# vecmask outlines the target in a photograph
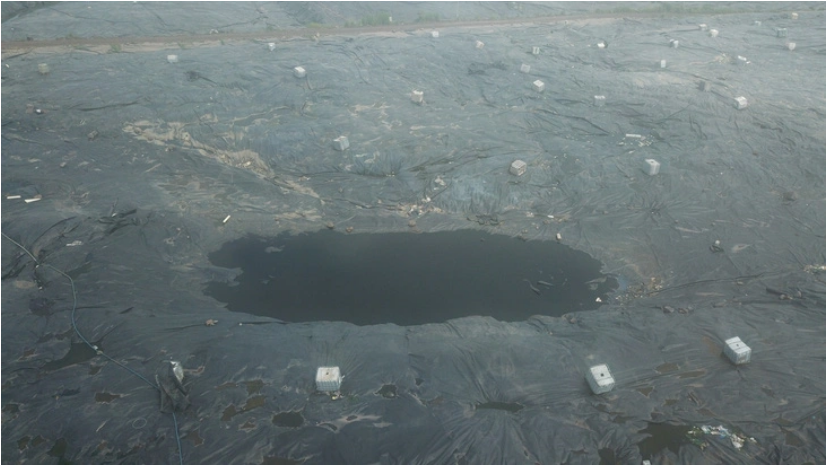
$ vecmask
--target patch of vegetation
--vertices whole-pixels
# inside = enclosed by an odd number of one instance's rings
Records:
[[[326,27],[325,25],[317,22],[310,22],[307,26],[307,28],[317,29]]]
[[[646,7],[637,8],[626,6],[616,7],[610,10],[611,13],[659,13],[663,15],[672,14],[721,14],[736,13],[737,11],[731,8],[723,7],[719,7],[713,3],[705,3],[701,4],[691,3],[666,2]]]
[[[121,44],[116,44],[118,43],[114,44],[111,44],[110,47],[110,53],[120,53],[122,52],[122,48]]]
[[[346,21],[344,27],[352,28],[355,27],[367,27],[374,26],[391,25],[391,17],[389,13],[385,12],[379,12],[372,15],[365,16],[358,21]]]
[[[441,19],[439,13],[428,13],[418,12],[417,16],[416,23],[424,23],[439,22]]]

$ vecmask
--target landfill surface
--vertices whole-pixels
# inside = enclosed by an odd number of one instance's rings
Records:
[[[2,463],[442,464],[559,463],[825,463],[825,36],[823,3],[251,3],[2,3]],[[511,323],[480,315],[415,326],[351,324],[343,321],[292,323],[230,311],[203,292],[208,283],[236,281],[239,271],[212,265],[206,256],[238,238],[319,231],[333,227],[339,232],[420,234],[467,229],[561,243],[595,258],[626,284],[600,308],[557,317],[539,315]],[[321,366],[338,366],[344,376],[339,393],[317,393],[313,376]],[[585,378],[590,367],[606,363],[616,383],[610,392],[594,396]],[[737,336],[752,350],[749,363],[734,366],[723,353],[724,341]],[[523,175],[508,172],[515,160],[526,162]],[[341,135],[350,141],[345,151],[333,146]],[[170,359],[184,367],[180,382]]]

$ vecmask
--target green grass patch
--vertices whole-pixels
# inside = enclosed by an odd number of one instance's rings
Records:
[[[392,24],[390,20],[391,17],[389,13],[385,12],[379,12],[372,15],[365,16],[358,21],[346,21],[344,27],[366,27],[388,25]]]
[[[418,12],[417,16],[416,23],[424,23],[439,22],[441,19],[439,13],[428,13]]]

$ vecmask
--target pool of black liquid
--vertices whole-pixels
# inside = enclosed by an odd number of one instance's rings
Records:
[[[209,255],[209,260],[216,266],[242,269],[242,274],[232,283],[209,282],[205,293],[222,302],[232,311],[271,317],[288,322],[327,321],[345,321],[360,325],[392,323],[404,326],[443,322],[450,319],[474,315],[489,316],[502,321],[522,321],[534,315],[560,316],[567,313],[598,308],[617,287],[616,278],[600,273],[601,263],[587,254],[555,242],[530,241],[473,230],[424,233],[348,234],[326,230],[317,232],[268,238],[249,236],[223,245],[221,249]]]

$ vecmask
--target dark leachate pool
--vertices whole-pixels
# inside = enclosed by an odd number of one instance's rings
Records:
[[[618,285],[614,278],[600,273],[601,263],[584,253],[555,242],[530,241],[473,230],[426,233],[347,234],[327,230],[318,232],[269,238],[250,236],[228,243],[208,257],[215,266],[241,269],[243,273],[232,283],[209,282],[205,293],[227,304],[229,310],[271,317],[290,322],[323,321],[345,321],[360,325],[391,323],[405,326],[439,322],[472,315],[490,316],[501,321],[522,321],[535,314],[558,316],[571,312],[596,309]]]

